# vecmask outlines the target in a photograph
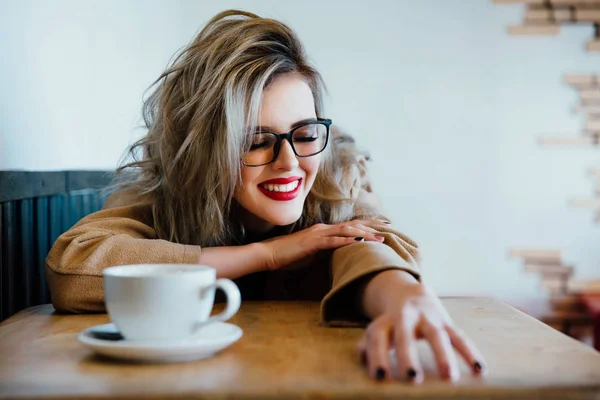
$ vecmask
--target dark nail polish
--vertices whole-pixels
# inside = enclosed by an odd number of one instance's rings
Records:
[[[384,380],[386,374],[384,369],[382,368],[378,368],[376,372],[376,379],[379,381]]]
[[[354,240],[357,241],[363,241],[364,239],[364,237],[355,237]]]
[[[476,372],[480,372],[484,369],[483,368],[482,364],[478,361],[476,361],[473,365]]]
[[[407,377],[409,380],[413,380],[417,375],[416,370],[412,368],[411,368],[407,370]]]
[[[94,338],[102,340],[117,341],[122,340],[125,338],[118,332],[107,332],[93,331],[94,330],[90,331],[90,335]]]

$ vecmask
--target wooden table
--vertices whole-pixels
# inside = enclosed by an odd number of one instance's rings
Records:
[[[600,352],[600,294],[597,293],[591,294],[581,294],[581,299],[592,319],[594,334],[594,346],[596,350]]]
[[[420,386],[394,381],[377,382],[370,379],[359,363],[354,348],[364,329],[323,327],[318,325],[318,303],[244,303],[241,310],[232,321],[245,330],[242,339],[212,359],[181,364],[145,365],[128,364],[97,358],[75,340],[77,333],[87,327],[107,322],[107,315],[54,315],[50,305],[33,307],[16,315],[0,324],[0,397],[55,398],[75,397],[86,398],[129,397],[222,399],[227,398],[261,399],[278,398],[352,399],[435,398],[455,396],[461,398],[516,398],[540,396],[558,398],[600,398],[600,353],[550,328],[531,317],[496,300],[481,298],[446,298],[444,303],[457,324],[463,328],[487,358],[489,373],[482,378],[471,375],[462,363],[463,378],[453,384],[437,378],[431,353],[424,342],[420,342],[420,352],[426,372],[426,382]]]

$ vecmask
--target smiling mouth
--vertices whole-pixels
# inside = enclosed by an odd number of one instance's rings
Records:
[[[302,186],[302,178],[298,179],[288,183],[267,183],[259,184],[258,187],[259,190],[263,195],[272,200],[283,202],[295,200],[300,194]]]
[[[259,184],[258,186],[267,191],[277,193],[288,193],[292,192],[296,190],[300,184],[301,178],[292,182],[285,184]]]

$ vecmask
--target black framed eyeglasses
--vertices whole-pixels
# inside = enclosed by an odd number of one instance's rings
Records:
[[[254,133],[248,150],[243,155],[242,162],[245,166],[254,167],[266,165],[275,161],[279,154],[283,140],[287,140],[290,144],[296,156],[301,157],[310,157],[320,153],[326,148],[328,142],[330,127],[332,123],[332,119],[326,119],[318,118],[314,120],[305,122],[293,128],[290,132],[283,134],[266,131],[260,131]]]

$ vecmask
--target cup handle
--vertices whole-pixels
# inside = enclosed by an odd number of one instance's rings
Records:
[[[219,288],[223,290],[226,296],[226,309],[222,313],[212,316],[204,323],[202,325],[213,322],[222,322],[226,321],[236,314],[240,307],[241,303],[241,297],[239,289],[235,283],[228,279],[222,278],[216,280],[214,283],[207,287],[203,288],[200,294],[203,298],[206,294],[206,292],[213,288]]]

